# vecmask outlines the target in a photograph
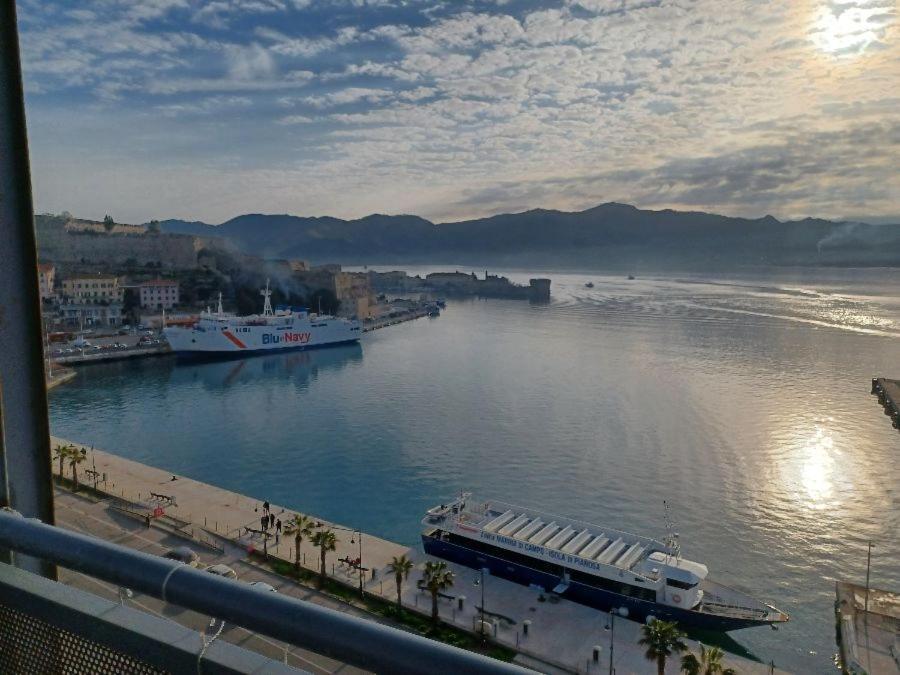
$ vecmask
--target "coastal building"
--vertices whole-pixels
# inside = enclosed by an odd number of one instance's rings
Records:
[[[335,297],[340,301],[340,314],[344,316],[354,316],[360,318],[366,318],[371,316],[371,307],[375,301],[368,273],[360,273],[338,272],[333,276]]]
[[[123,289],[120,285],[118,277],[105,275],[96,275],[92,276],[80,276],[64,279],[62,283],[63,298],[72,304],[111,303],[121,303],[123,299]]]
[[[55,274],[55,267],[51,264],[41,263],[38,265],[39,281],[39,290],[41,300],[51,300],[54,296]]]
[[[122,303],[99,304],[89,303],[66,303],[59,306],[59,317],[62,324],[70,327],[89,326],[105,326],[114,327],[122,324]]]
[[[179,292],[179,285],[177,281],[166,279],[156,279],[141,283],[138,287],[139,293],[139,300],[141,308],[148,309],[170,309],[179,304],[180,299]]]

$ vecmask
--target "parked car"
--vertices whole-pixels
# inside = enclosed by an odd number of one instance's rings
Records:
[[[188,547],[186,546],[180,546],[166,552],[164,556],[165,558],[177,561],[192,567],[198,567],[200,564],[200,559],[197,553]]]
[[[272,585],[262,581],[254,581],[249,583],[250,587],[260,591],[267,592],[278,592]]]
[[[207,572],[226,578],[237,580],[237,574],[233,569],[223,564],[218,564],[205,568]]]

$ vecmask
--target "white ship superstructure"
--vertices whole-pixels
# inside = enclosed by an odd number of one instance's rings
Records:
[[[164,329],[164,334],[174,352],[182,354],[208,355],[265,352],[287,349],[305,349],[354,342],[360,339],[362,328],[358,320],[311,313],[304,308],[272,308],[269,284],[261,291],[264,301],[262,314],[243,316],[224,313],[220,294],[216,312],[208,310],[202,313],[196,323],[188,327],[172,326]]]

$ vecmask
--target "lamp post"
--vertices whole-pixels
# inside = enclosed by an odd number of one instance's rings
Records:
[[[364,570],[362,564],[362,533],[361,529],[348,528],[331,524],[327,526],[330,529],[352,532],[350,544],[358,543],[354,540],[354,536],[358,537],[359,553],[359,562],[358,566],[359,582],[359,589],[360,597],[364,598],[363,578]],[[321,527],[325,526],[325,524],[317,521],[316,526]]]
[[[614,624],[616,608],[611,608],[609,612],[609,623],[607,624],[606,629],[610,630],[609,668],[609,675],[614,675],[615,671],[614,666]]]
[[[473,584],[476,586],[480,586],[481,593],[480,616],[480,625],[479,630],[483,643],[485,639],[484,628],[485,602],[485,596],[484,598],[485,588],[484,577],[486,568],[482,566],[479,571],[480,575],[480,579],[476,579]],[[479,561],[483,563],[485,561],[481,560]]]
[[[360,599],[364,598],[363,581],[362,554],[362,534],[361,530],[356,530],[354,532],[358,539],[359,549],[359,560],[358,569],[359,585]],[[351,545],[354,543],[352,535],[351,537]]]
[[[868,619],[868,604],[869,596],[870,578],[871,556],[871,552],[874,544],[870,541],[868,542],[867,563],[866,583],[865,594],[865,602],[866,622]]]

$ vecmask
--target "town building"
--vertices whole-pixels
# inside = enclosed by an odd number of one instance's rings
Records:
[[[148,309],[170,309],[179,304],[179,285],[177,281],[164,279],[158,279],[143,282],[139,286],[139,298],[141,308]]]
[[[359,319],[365,319],[372,315],[370,307],[374,304],[374,295],[372,291],[369,275],[364,273],[337,272],[333,278],[335,296],[340,301],[339,314],[349,317],[355,317]]]
[[[71,304],[90,304],[121,303],[123,299],[123,289],[120,285],[118,277],[103,275],[73,277],[62,281],[63,298]]]
[[[78,327],[82,325],[86,327],[105,326],[115,327],[122,324],[122,303],[97,304],[89,303],[66,303],[59,306],[59,317],[62,324],[71,327]]]
[[[51,300],[54,296],[55,274],[55,267],[51,264],[41,263],[38,265],[39,279],[39,290],[41,300]]]

